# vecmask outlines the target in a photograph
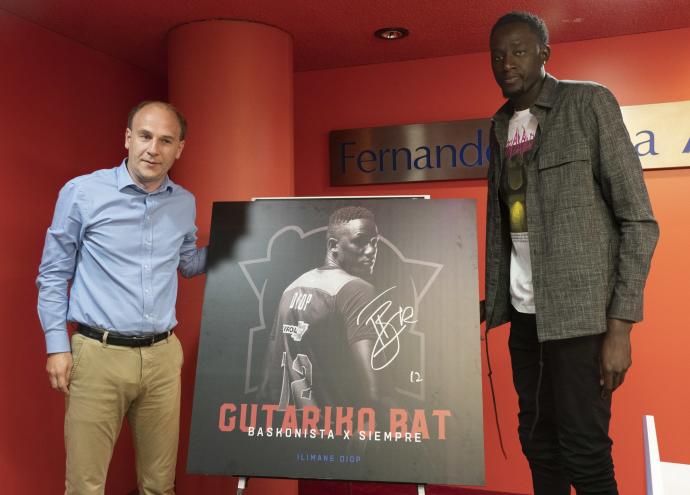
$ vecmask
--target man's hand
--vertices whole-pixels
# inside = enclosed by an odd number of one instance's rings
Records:
[[[632,327],[632,322],[616,319],[607,319],[607,331],[603,341],[600,359],[601,375],[600,383],[602,387],[601,394],[603,398],[609,397],[611,393],[623,383],[627,371],[632,364],[630,334]]]
[[[72,356],[71,352],[64,352],[58,353],[49,354],[47,361],[46,368],[52,388],[63,392],[64,394],[69,395],[69,380],[71,371],[73,364]]]

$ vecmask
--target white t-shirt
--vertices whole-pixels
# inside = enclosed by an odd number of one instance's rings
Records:
[[[516,111],[510,120],[505,154],[506,158],[504,166],[501,188],[502,197],[509,209],[512,246],[511,253],[510,276],[510,291],[512,304],[519,312],[534,314],[535,312],[529,242],[527,226],[525,193],[527,176],[524,169],[525,157],[533,147],[538,125],[536,117],[527,110]]]

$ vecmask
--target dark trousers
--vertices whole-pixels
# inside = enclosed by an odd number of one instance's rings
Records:
[[[570,485],[574,486],[578,495],[601,494],[618,494],[611,455],[612,442],[608,435],[611,401],[601,397],[599,358],[603,334],[538,343],[535,316],[519,313],[513,309],[509,342],[514,384],[519,398],[519,424],[518,431],[523,451],[530,465],[535,495],[570,495]]]

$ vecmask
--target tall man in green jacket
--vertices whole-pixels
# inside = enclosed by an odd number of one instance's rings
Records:
[[[531,469],[535,495],[569,495],[571,484],[579,494],[617,494],[608,433],[612,393],[623,381],[631,362],[630,330],[634,322],[642,320],[642,295],[658,233],[643,178],[641,166],[623,122],[618,104],[607,88],[592,82],[558,81],[544,71],[550,55],[547,28],[541,19],[529,13],[513,12],[501,17],[492,28],[490,40],[492,70],[507,102],[498,110],[492,121],[490,166],[488,176],[486,275],[486,329],[511,321],[509,344],[514,382],[519,398],[519,438]]]

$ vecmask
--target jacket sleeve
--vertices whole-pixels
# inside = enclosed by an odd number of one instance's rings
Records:
[[[607,311],[607,317],[639,322],[643,316],[643,291],[650,266],[651,258],[657,242],[659,233],[658,225],[653,215],[643,175],[641,164],[623,121],[620,108],[615,98],[608,89],[599,86],[594,89],[591,102],[592,110],[597,122],[600,157],[599,181],[603,196],[609,207],[620,232],[620,241],[618,246],[617,269],[614,289]]]

